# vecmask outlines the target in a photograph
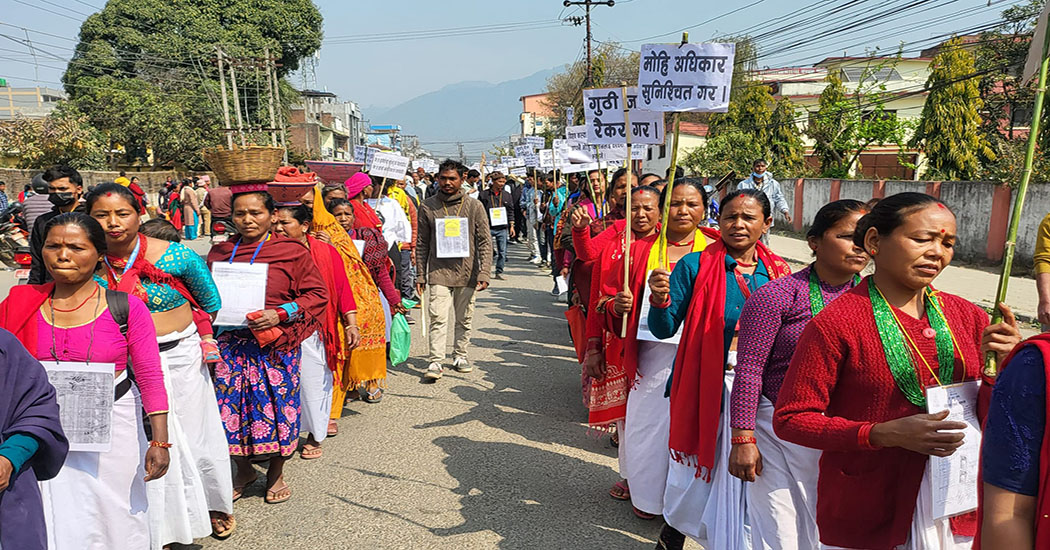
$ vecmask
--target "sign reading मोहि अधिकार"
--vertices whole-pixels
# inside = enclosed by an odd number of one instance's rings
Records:
[[[586,140],[587,144],[624,144],[626,140],[625,121],[621,88],[601,88],[583,90],[583,101],[587,131]],[[639,110],[636,105],[637,87],[628,87],[627,92],[627,103],[630,111],[629,118],[632,144],[664,144],[664,115],[660,112]]]
[[[353,151],[353,157],[355,162],[365,162],[367,154],[367,147],[363,145],[355,145]]]
[[[524,136],[525,142],[531,146],[535,150],[541,149],[545,146],[546,142],[544,137],[535,135]]]
[[[383,152],[379,152],[375,154],[370,166],[369,175],[374,177],[387,178],[395,180],[403,179],[408,168],[409,162],[409,158],[393,153]]]
[[[683,45],[671,44],[646,44],[642,46],[639,60],[640,66],[638,85],[638,107],[643,110],[665,112],[727,112],[729,103],[735,52],[735,43],[688,43]]]

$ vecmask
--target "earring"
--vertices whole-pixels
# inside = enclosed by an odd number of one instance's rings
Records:
[[[870,252],[870,255],[874,256],[877,252],[877,248],[872,248]]]

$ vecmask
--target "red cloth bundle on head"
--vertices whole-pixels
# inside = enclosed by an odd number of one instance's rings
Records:
[[[316,172],[300,172],[299,169],[293,166],[285,166],[278,169],[273,181],[278,182],[305,182],[312,183],[317,181]]]

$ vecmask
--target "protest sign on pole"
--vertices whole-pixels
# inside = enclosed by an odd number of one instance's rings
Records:
[[[572,126],[574,121],[574,116],[575,112],[573,107],[566,107],[566,126]]]
[[[509,173],[511,175],[523,177],[527,176],[527,169],[524,165],[520,167],[511,167]]]
[[[355,145],[353,151],[353,158],[355,162],[364,162],[366,158],[367,152],[366,146],[362,145]]]
[[[535,135],[524,136],[525,142],[533,148],[533,150],[537,150],[541,149],[545,146],[546,142],[545,138],[541,136]]]
[[[583,90],[583,98],[585,121],[587,129],[586,140],[588,144],[624,144],[628,125],[625,121],[623,102],[620,88],[596,88]],[[664,144],[664,115],[657,111],[639,111],[636,105],[637,87],[629,87],[627,91],[626,107],[630,109],[630,142],[638,144]]]
[[[367,147],[365,156],[364,161],[364,168],[367,172],[369,170],[373,161],[374,157],[377,153],[381,152],[379,149],[371,147]]]
[[[680,45],[668,44],[646,44],[641,47],[638,98],[639,107],[644,110],[666,112],[727,112],[729,103],[735,51],[735,43],[712,43],[692,44],[684,43]]]
[[[519,158],[523,158],[527,155],[533,152],[532,146],[528,144],[524,144],[520,145],[516,145],[514,148],[515,157]]]
[[[408,169],[409,158],[394,153],[382,152],[377,152],[373,157],[369,172],[371,176],[396,180],[403,180]]]
[[[501,156],[499,162],[502,164],[511,164],[515,161],[515,157],[511,156]]]
[[[587,145],[587,125],[578,125],[576,126],[566,126],[566,141],[575,142],[582,145]]]
[[[554,169],[555,165],[554,149],[541,149],[538,153],[538,164],[540,168],[548,170]]]
[[[524,160],[525,166],[536,168],[539,164],[539,160],[538,155],[534,152],[530,152],[522,157],[522,160]]]

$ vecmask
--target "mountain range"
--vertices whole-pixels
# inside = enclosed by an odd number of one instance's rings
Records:
[[[547,79],[561,69],[547,69],[522,78],[498,83],[476,81],[464,81],[448,85],[438,90],[421,95],[390,108],[367,108],[362,116],[373,124],[399,124],[404,134],[418,136],[422,146],[435,154],[442,153],[448,154],[456,151],[456,142],[464,142],[464,149],[469,153],[487,150],[491,143],[504,142],[508,135],[520,132],[521,96],[545,92],[547,85]]]

